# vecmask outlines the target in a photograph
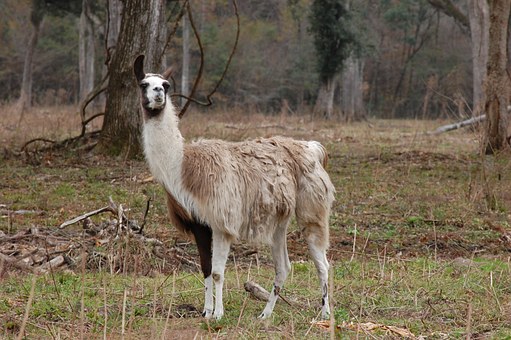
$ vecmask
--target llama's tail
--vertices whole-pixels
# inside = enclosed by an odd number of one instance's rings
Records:
[[[312,149],[317,160],[321,163],[324,168],[326,168],[328,160],[328,154],[325,147],[319,142],[315,141],[308,141],[308,147]]]

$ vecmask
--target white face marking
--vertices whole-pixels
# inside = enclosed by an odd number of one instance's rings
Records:
[[[151,109],[161,109],[165,107],[166,101],[166,95],[167,91],[170,86],[167,80],[155,75],[148,74],[141,82],[140,85],[144,93],[144,107]]]

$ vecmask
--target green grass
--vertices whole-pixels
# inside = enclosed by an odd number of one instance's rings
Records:
[[[77,337],[83,333],[88,337],[101,337],[106,328],[107,336],[117,337],[122,334],[124,317],[124,333],[140,338],[148,336],[160,336],[166,327],[169,335],[192,330],[202,335],[253,338],[262,332],[272,338],[324,338],[329,332],[311,323],[318,318],[320,293],[313,263],[306,262],[295,263],[282,295],[298,304],[291,307],[280,300],[270,320],[263,321],[255,319],[264,306],[263,302],[253,300],[242,287],[247,277],[270,288],[273,271],[267,266],[234,269],[230,260],[226,277],[224,300],[226,312],[222,321],[207,321],[195,314],[179,317],[186,304],[201,310],[203,301],[203,284],[199,274],[180,272],[175,275],[153,277],[113,275],[103,272],[80,275],[61,273],[37,277],[34,301],[31,305],[27,337],[50,337],[52,328],[64,337]],[[511,333],[511,263],[498,260],[476,259],[467,262],[451,261],[435,261],[429,257],[407,260],[391,258],[377,260],[365,255],[356,257],[353,261],[336,261],[331,271],[334,275],[332,303],[336,324],[371,322],[408,329],[416,335],[431,337],[443,333],[463,337],[469,326],[472,334],[497,336]],[[3,316],[0,326],[5,338],[14,337],[21,324],[31,288],[31,276],[6,278],[0,288],[0,312]],[[338,337],[355,337],[355,331],[340,327],[335,331]],[[471,324],[467,324],[469,308]],[[170,307],[170,320],[166,320]]]

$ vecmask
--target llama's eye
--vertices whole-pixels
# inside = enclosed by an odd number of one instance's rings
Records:
[[[167,82],[166,82],[161,85],[165,88],[164,89],[166,93],[170,87],[170,84]]]
[[[148,83],[141,83],[140,86],[141,89],[146,89],[148,85]]]

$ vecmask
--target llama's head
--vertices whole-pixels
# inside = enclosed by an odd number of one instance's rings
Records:
[[[144,55],[139,55],[134,62],[134,72],[141,92],[141,104],[145,111],[151,116],[158,115],[163,110],[170,99],[167,95],[170,85],[168,80],[173,70],[169,69],[162,74],[145,73],[143,67]]]

